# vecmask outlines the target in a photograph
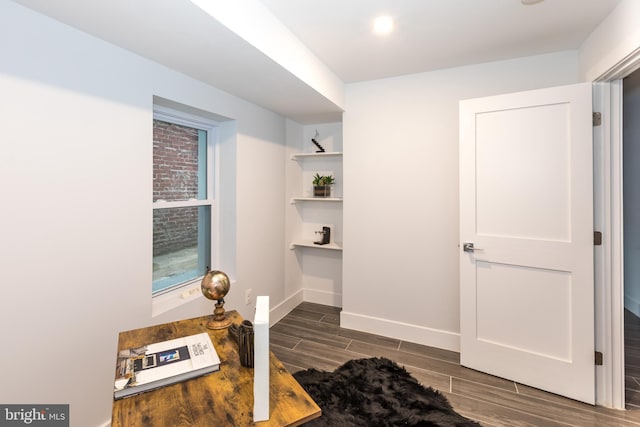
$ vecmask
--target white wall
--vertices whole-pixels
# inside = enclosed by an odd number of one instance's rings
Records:
[[[552,54],[470,66],[347,85],[346,110],[344,118],[344,198],[343,309],[341,319],[343,327],[358,329],[452,350],[459,350],[458,199],[458,101],[464,99],[578,82],[577,51],[568,51]]]
[[[597,79],[638,50],[640,45],[640,2],[636,0],[622,0],[606,19],[602,21],[599,25],[582,44],[579,51],[579,69],[583,81],[593,81]]]
[[[155,318],[151,314],[152,217],[151,212],[152,165],[152,104],[154,95],[232,119],[237,131],[237,140],[227,141],[228,163],[221,166],[236,181],[235,212],[227,206],[222,214],[236,217],[236,236],[230,250],[236,250],[235,281],[225,307],[238,309],[244,316],[252,316],[253,306],[244,306],[244,289],[252,287],[255,295],[270,295],[273,306],[284,301],[284,204],[285,120],[279,116],[51,20],[11,2],[0,2],[0,114],[2,125],[0,177],[3,206],[0,216],[0,258],[3,294],[0,303],[2,385],[0,393],[1,403],[70,403],[72,426],[97,426],[110,419],[117,337],[119,331],[210,313],[214,304],[200,296],[189,303]]]

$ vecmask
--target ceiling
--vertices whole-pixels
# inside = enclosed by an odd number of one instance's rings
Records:
[[[345,83],[383,78],[471,64],[578,48],[595,27],[613,10],[620,0],[547,0],[535,5],[523,5],[520,0],[260,0],[279,20]],[[303,123],[315,123],[339,120],[342,109],[187,0],[55,0],[14,0],[20,4],[242,98]],[[371,20],[382,13],[393,16],[397,29],[386,38],[372,35]]]
[[[519,0],[261,0],[285,25],[346,83],[376,79],[485,62],[547,53],[570,49],[577,49],[597,25],[613,10],[620,0],[547,0],[537,4],[525,5]],[[391,16],[395,22],[395,31],[386,37],[374,36],[371,31],[373,18],[383,14]]]

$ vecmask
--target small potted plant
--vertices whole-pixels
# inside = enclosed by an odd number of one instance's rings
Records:
[[[324,176],[318,173],[317,172],[313,178],[314,197],[331,197],[331,187],[335,182],[335,181],[332,175]]]

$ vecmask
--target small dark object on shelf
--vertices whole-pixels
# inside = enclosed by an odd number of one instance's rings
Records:
[[[317,234],[321,234],[321,240],[318,241],[314,241],[314,244],[319,245],[325,245],[330,243],[330,227],[323,226],[321,231],[316,231],[315,233]]]
[[[318,143],[317,139],[319,135],[318,131],[316,130],[315,136],[310,140],[320,149],[315,152],[320,153],[326,152],[325,151],[325,149]]]

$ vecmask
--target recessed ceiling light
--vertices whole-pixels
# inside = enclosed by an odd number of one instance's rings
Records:
[[[374,32],[378,34],[386,34],[390,33],[393,29],[394,23],[393,19],[389,16],[379,16],[374,21]]]
[[[545,0],[521,0],[521,3],[524,5],[533,5],[539,3],[540,3]]]

